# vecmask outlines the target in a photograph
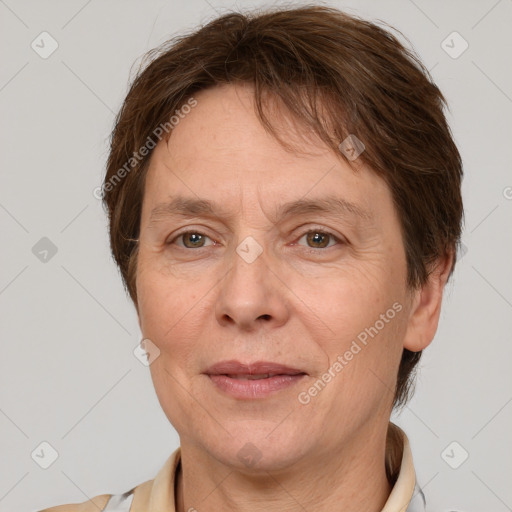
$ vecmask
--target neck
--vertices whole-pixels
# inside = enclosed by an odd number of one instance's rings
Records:
[[[320,451],[302,459],[291,467],[277,471],[264,471],[250,475],[223,464],[192,444],[182,443],[180,470],[176,477],[176,512],[220,510],[228,512],[269,512],[286,510],[291,512],[309,510],[324,512],[335,510],[350,512],[365,510],[369,512],[381,512],[391,491],[391,485],[386,474],[386,432],[379,436],[369,433],[347,442],[342,449]]]

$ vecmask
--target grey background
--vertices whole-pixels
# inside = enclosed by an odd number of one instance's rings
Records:
[[[53,505],[82,501],[101,493],[122,492],[154,476],[178,443],[178,437],[161,410],[147,369],[132,355],[140,337],[135,311],[123,291],[120,279],[109,254],[105,216],[93,191],[101,182],[114,115],[124,98],[133,63],[146,51],[177,33],[189,30],[225,11],[270,3],[193,0],[169,2],[108,0],[38,1],[0,0],[0,36],[2,49],[0,75],[1,140],[0,165],[2,176],[0,193],[1,253],[0,278],[1,335],[0,382],[0,511],[30,511]],[[463,240],[467,249],[447,289],[439,330],[421,365],[416,395],[396,421],[406,430],[411,441],[418,476],[428,498],[430,511],[512,511],[512,371],[512,314],[512,241],[510,234],[512,216],[511,133],[512,90],[511,53],[512,0],[453,1],[400,0],[376,2],[357,0],[329,3],[367,18],[384,20],[405,33],[451,104],[449,119],[465,165],[464,193],[466,220]],[[43,60],[30,46],[42,31],[48,31],[60,46],[49,58]],[[58,451],[59,458],[44,471],[30,455],[45,440]],[[455,60],[440,45],[455,30],[469,43],[469,48]],[[49,252],[45,263],[36,256],[44,236],[58,248],[55,255]],[[464,448],[470,457],[455,470],[440,455],[453,440],[460,444],[448,452],[451,464],[460,463]]]

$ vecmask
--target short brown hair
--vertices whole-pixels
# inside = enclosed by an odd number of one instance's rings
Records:
[[[140,220],[145,178],[151,151],[141,158],[137,151],[146,145],[159,126],[169,125],[169,117],[199,91],[216,85],[242,83],[253,84],[257,113],[264,127],[286,146],[266,114],[267,98],[277,99],[302,125],[310,128],[334,151],[341,155],[338,145],[351,133],[366,145],[359,159],[385,180],[391,191],[400,220],[407,262],[407,284],[412,289],[425,284],[436,260],[451,253],[455,257],[460,238],[463,209],[461,195],[462,163],[444,114],[445,100],[428,71],[410,49],[406,49],[392,33],[376,24],[325,6],[308,6],[223,15],[190,34],[173,39],[146,54],[146,61],[133,82],[115,122],[103,190],[103,201],[108,213],[111,249],[131,299],[137,305],[135,280]],[[408,397],[413,371],[422,354],[404,349],[397,378],[394,406],[404,404]],[[329,108],[318,109],[319,102]]]

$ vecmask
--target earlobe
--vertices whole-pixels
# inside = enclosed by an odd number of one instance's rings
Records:
[[[441,308],[443,293],[446,284],[453,264],[453,252],[449,252],[446,256],[439,259],[434,269],[430,274],[426,283],[420,288],[413,292],[413,296],[409,320],[406,333],[403,344],[405,348],[413,352],[417,352],[426,348],[432,341],[437,331]]]

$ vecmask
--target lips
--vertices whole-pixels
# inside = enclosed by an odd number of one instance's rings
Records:
[[[277,376],[284,375],[292,376],[296,375],[307,374],[303,370],[272,362],[265,361],[261,361],[245,364],[235,360],[230,360],[217,363],[207,369],[204,373],[208,375],[224,375],[232,379],[249,380],[255,380],[266,379]]]
[[[257,380],[270,378],[279,375],[284,375],[283,374],[276,374],[261,374],[257,375],[245,374],[226,374],[226,376],[233,379],[252,380]]]
[[[261,361],[245,364],[235,360],[220,362],[210,367],[204,372],[215,387],[224,394],[239,400],[246,400],[265,399],[296,385],[308,375],[303,370],[272,362]]]

